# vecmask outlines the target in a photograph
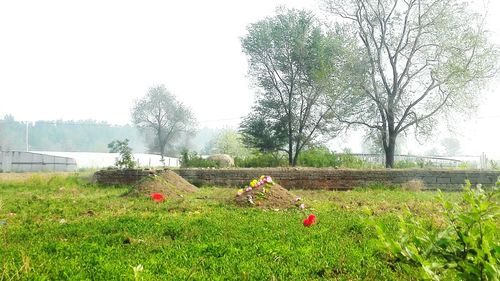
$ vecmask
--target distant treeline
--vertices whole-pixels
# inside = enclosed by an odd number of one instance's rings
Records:
[[[65,121],[58,120],[54,121],[39,121],[28,124],[29,150],[34,151],[74,151],[97,152],[108,152],[108,144],[114,140],[120,140],[129,139],[129,144],[134,152],[146,152],[146,150],[143,139],[139,134],[136,128],[131,125],[113,125],[106,122],[101,122],[93,120],[71,121]],[[7,115],[2,119],[0,119],[0,146],[1,150],[17,150],[24,151],[26,148],[26,122],[16,121],[11,115]]]

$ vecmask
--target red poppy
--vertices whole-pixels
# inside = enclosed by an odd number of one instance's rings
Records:
[[[166,199],[165,198],[161,193],[152,193],[150,196],[153,201],[158,202],[162,202]]]
[[[306,227],[308,227],[314,224],[316,219],[316,216],[312,214],[308,217],[309,218],[304,219],[303,224]]]

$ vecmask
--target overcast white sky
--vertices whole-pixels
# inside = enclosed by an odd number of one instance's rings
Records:
[[[0,117],[10,113],[18,120],[68,120],[91,119],[118,124],[130,123],[130,109],[135,99],[143,96],[151,85],[163,84],[182,101],[193,109],[202,126],[214,127],[235,126],[239,123],[239,117],[246,115],[253,100],[253,91],[246,76],[247,70],[246,58],[241,51],[239,38],[245,35],[247,25],[271,14],[278,5],[314,9],[319,3],[314,0],[265,0],[243,1],[220,0],[204,1],[200,0],[166,1],[106,1],[0,0]],[[461,138],[467,153],[487,152],[500,155],[500,149],[498,145],[500,114],[500,92],[495,90],[485,92],[482,108],[477,116],[482,117],[463,125]],[[489,26],[495,35],[494,40],[500,43],[500,1],[491,1],[489,8]]]

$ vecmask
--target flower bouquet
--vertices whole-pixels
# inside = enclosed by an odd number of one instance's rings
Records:
[[[254,179],[248,184],[250,185],[238,190],[237,196],[245,196],[249,204],[254,205],[260,205],[262,200],[266,198],[267,194],[269,194],[270,190],[274,183],[271,177],[263,175],[259,179]]]

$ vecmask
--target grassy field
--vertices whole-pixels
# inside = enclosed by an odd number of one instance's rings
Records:
[[[311,191],[292,191],[303,198],[309,208],[305,211],[293,210],[262,210],[237,207],[232,201],[237,189],[207,187],[200,189],[198,193],[180,200],[168,200],[158,204],[147,198],[129,198],[120,196],[128,191],[129,187],[101,187],[90,184],[82,176],[72,175],[41,176],[34,174],[23,180],[0,180],[0,280],[135,280],[251,280],[417,280],[416,272],[388,262],[385,253],[378,249],[375,231],[366,224],[362,209],[366,206],[375,211],[376,219],[390,231],[397,226],[397,215],[404,204],[436,226],[440,223],[435,193],[374,189],[345,192]],[[313,212],[319,221],[310,228],[303,227],[302,219]],[[453,200],[460,196],[457,192],[445,195]],[[143,271],[133,269],[143,267]]]

